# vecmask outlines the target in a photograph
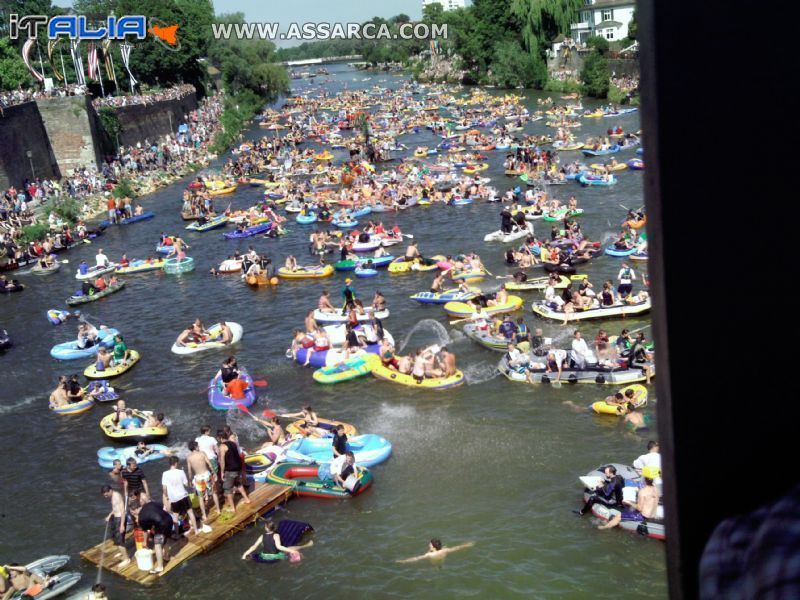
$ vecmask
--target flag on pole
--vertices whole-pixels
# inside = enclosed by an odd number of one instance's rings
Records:
[[[54,51],[59,42],[60,38],[55,40],[49,40],[47,46],[47,54],[49,62],[53,71],[54,75],[59,82],[63,82],[65,80],[63,72],[63,55],[62,58],[62,69],[60,72],[54,56]]]
[[[88,69],[88,75],[90,79],[97,80],[99,77],[99,72],[98,49],[93,41],[88,43],[87,53]]]
[[[30,72],[40,83],[44,81],[44,76],[31,65],[30,60],[30,53],[33,47],[37,40],[29,38],[24,44],[22,50],[22,57],[24,62],[26,66]]]
[[[111,42],[107,37],[102,43],[103,55],[107,78],[109,80],[113,80],[116,86],[117,82],[111,51]]]
[[[121,56],[123,61],[123,64],[129,76],[132,91],[138,82],[131,71],[130,66],[130,55],[133,48],[133,45],[126,43],[120,45]]]
[[[79,40],[71,40],[71,45],[70,50],[74,66],[75,67],[77,84],[82,86],[86,83],[81,55],[79,45]]]

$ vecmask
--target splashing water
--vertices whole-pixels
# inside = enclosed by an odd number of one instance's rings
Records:
[[[493,379],[499,375],[496,363],[482,363],[472,364],[462,370],[468,385],[475,385],[487,382]]]
[[[228,409],[226,416],[226,422],[242,441],[246,439],[250,441],[262,439],[265,437],[265,429],[259,425],[250,417],[246,415],[241,411],[237,409]]]
[[[5,406],[0,406],[0,415],[8,414],[16,411],[24,407],[32,404],[42,398],[37,396],[30,396],[24,398],[18,402],[14,404]]]
[[[601,246],[605,246],[609,243],[616,240],[618,238],[618,234],[613,232],[604,232],[601,238]]]
[[[173,452],[175,456],[182,460],[186,460],[190,453],[188,447],[188,443],[183,442],[170,447]]]
[[[403,353],[408,343],[414,334],[418,332],[428,332],[432,333],[437,337],[436,341],[441,347],[453,342],[444,326],[440,323],[432,319],[423,319],[417,323],[405,337],[402,342],[397,353]]]

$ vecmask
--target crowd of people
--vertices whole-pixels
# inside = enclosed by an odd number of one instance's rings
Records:
[[[137,193],[149,193],[163,183],[183,175],[198,164],[206,164],[209,159],[208,145],[219,129],[219,117],[223,109],[222,95],[203,99],[197,110],[191,112],[180,130],[152,142],[146,139],[133,146],[121,146],[115,155],[105,157],[99,169],[93,166],[78,166],[68,175],[57,181],[39,178],[25,180],[21,187],[11,186],[0,195],[0,243],[6,246],[5,259],[21,258],[24,248],[18,248],[23,227],[35,222],[34,207],[52,200],[58,201],[67,198],[81,201],[80,212],[83,219],[108,209],[107,204],[114,202],[110,192],[121,179],[128,179]],[[61,231],[65,224],[51,217],[49,224],[51,232]]]
[[[82,85],[72,84],[62,86],[54,87],[48,90],[26,90],[20,89],[0,92],[0,117],[2,117],[2,109],[27,102],[44,99],[65,97],[70,96],[84,96],[88,93],[86,87]]]
[[[97,108],[103,106],[120,107],[136,105],[145,105],[163,101],[179,99],[196,92],[196,88],[190,84],[182,84],[156,91],[131,95],[107,96],[93,99],[92,103]]]

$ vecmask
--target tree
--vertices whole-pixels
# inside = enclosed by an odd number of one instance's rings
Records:
[[[253,94],[261,104],[275,100],[279,95],[288,91],[289,83],[285,68],[275,62],[275,45],[265,40],[232,39],[212,39],[208,51],[208,58],[212,65],[220,70],[227,90],[233,95],[249,92]],[[235,24],[244,22],[244,13],[223,14],[216,18],[217,22]]]
[[[492,82],[499,87],[511,88],[521,84],[527,87],[542,87],[547,80],[547,68],[543,61],[537,56],[532,56],[524,51],[519,42],[512,40],[502,40],[496,44],[493,61],[490,66]]]
[[[11,40],[7,38],[0,38],[0,90],[11,90],[16,89],[21,86],[26,87],[34,82],[18,51],[12,44]]]
[[[594,35],[588,38],[586,41],[586,46],[595,50],[602,56],[606,56],[609,50],[609,43],[607,39],[601,36]]]
[[[400,13],[390,19],[390,23],[395,24],[407,23],[411,22],[411,18],[405,13]]]
[[[211,35],[210,23],[213,17],[213,8],[209,0],[200,0],[193,2],[186,0],[110,0],[108,6],[115,5],[115,14],[144,14],[156,25],[178,25],[179,51],[171,51],[165,47],[151,35],[144,40],[136,43],[136,47],[131,56],[131,69],[141,82],[151,84],[169,84],[186,82],[201,86],[205,78],[205,70],[197,60],[205,54]],[[102,5],[98,1],[96,8]]]
[[[571,24],[575,22],[584,3],[583,0],[512,0],[510,9],[521,21],[521,33],[523,42],[531,54],[539,53],[544,55],[546,43],[561,34],[569,34]]]
[[[628,36],[631,40],[635,40],[638,32],[638,26],[636,18],[636,11],[634,10],[631,20],[628,25]]]
[[[595,51],[593,51],[586,57],[580,76],[584,89],[585,95],[601,98],[607,97],[610,83],[610,74],[607,60]]]

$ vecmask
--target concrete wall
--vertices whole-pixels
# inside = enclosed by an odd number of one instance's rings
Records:
[[[133,145],[146,139],[152,142],[164,135],[175,132],[186,116],[198,106],[195,94],[190,94],[180,99],[164,101],[154,104],[125,106],[117,109],[117,115],[121,128],[119,143],[128,146]]]
[[[32,178],[31,162],[26,155],[26,151],[31,151],[33,164],[36,176],[45,178],[60,177],[58,165],[35,101],[4,108],[0,117],[0,191],[12,185],[20,187],[26,178]]]
[[[38,100],[37,106],[55,154],[61,173],[65,175],[78,166],[88,166],[100,164],[100,151],[97,118],[89,99],[81,96]]]

